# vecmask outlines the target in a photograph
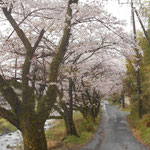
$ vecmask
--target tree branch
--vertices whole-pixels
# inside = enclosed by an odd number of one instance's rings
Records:
[[[63,117],[64,116],[64,112],[59,108],[55,105],[54,104],[53,109],[54,109]]]
[[[45,32],[45,31],[46,30],[42,29],[38,38],[33,47],[32,51],[35,51],[39,44],[41,40],[42,39]]]
[[[43,30],[45,29],[42,29],[38,38],[34,45],[34,47],[29,51],[27,51],[23,67],[22,78],[22,85],[23,85],[22,87],[23,91],[22,96],[23,94],[22,98],[23,102],[28,102],[30,100],[34,100],[34,97],[33,99],[30,97],[33,97],[33,90],[31,91],[28,84],[29,79],[28,77],[30,69],[31,63],[31,61],[36,49],[38,46],[43,36],[45,31]]]
[[[31,44],[23,31],[16,22],[12,16],[10,10],[9,12],[8,8],[2,8],[3,10],[3,12],[9,22],[16,32],[23,44],[26,50],[26,51],[30,51],[32,48]]]
[[[0,91],[6,100],[10,105],[13,111],[17,114],[19,113],[19,107],[21,103],[21,102],[18,97],[17,95],[11,86],[5,81],[1,75],[0,76]]]
[[[67,10],[65,24],[66,22],[66,25],[64,29],[62,39],[61,38],[60,44],[58,50],[51,63],[50,66],[49,82],[52,83],[56,83],[57,81],[58,74],[60,66],[63,60],[67,50],[69,42],[71,30],[71,26],[72,10],[71,8],[72,0],[69,0]],[[38,110],[40,114],[42,110],[43,114],[44,113],[42,109],[41,111],[41,107],[43,109],[40,105],[43,105],[43,101],[45,104],[45,109],[49,111],[49,113],[53,106],[56,101],[57,93],[57,86],[53,84],[54,85],[50,85],[48,88],[46,95],[39,104],[39,107]],[[47,118],[48,116],[50,114],[47,114]]]
[[[17,128],[20,130],[19,121],[16,116],[17,115],[15,115],[9,110],[4,109],[6,108],[0,107],[0,116],[1,116],[7,120]]]

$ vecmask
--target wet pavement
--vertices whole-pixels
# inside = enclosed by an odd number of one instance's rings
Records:
[[[102,119],[97,131],[94,137],[90,143],[81,149],[79,150],[148,150],[145,146],[138,142],[132,135],[129,129],[126,119],[125,119],[128,114],[127,112],[123,112],[121,111],[115,106],[109,105],[111,104],[103,103],[102,106]]]

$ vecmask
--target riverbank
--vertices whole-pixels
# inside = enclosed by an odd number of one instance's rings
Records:
[[[70,136],[66,137],[65,131],[65,127],[64,122],[63,120],[47,120],[45,124],[46,135],[48,143],[48,147],[51,148],[55,148],[55,150],[78,150],[87,143],[88,143],[93,136],[95,132],[100,121],[100,114],[97,119],[95,123],[91,120],[90,119],[86,120],[83,119],[82,115],[78,112],[76,112],[74,116],[75,123],[77,131],[80,137],[80,138],[72,136]],[[21,133],[18,130],[14,132],[11,131],[17,130],[13,127],[12,129],[11,125],[9,128],[9,123],[4,121],[7,126],[8,129],[3,131],[2,129],[2,134],[5,131],[5,134],[1,135],[0,138],[0,146],[1,150],[10,150],[13,148],[16,150],[22,150],[22,137]],[[54,124],[54,126],[51,125]]]
[[[6,120],[2,118],[0,118],[0,135],[4,135],[9,133],[12,132],[16,131],[17,129]]]
[[[6,133],[1,135],[0,138],[0,150],[13,150],[11,149],[16,150],[23,150],[22,145],[22,135],[20,131],[19,130],[15,130],[17,131],[7,133],[6,135]],[[46,130],[51,127],[52,123],[54,120],[47,120],[45,124],[45,128],[44,126],[45,130]]]

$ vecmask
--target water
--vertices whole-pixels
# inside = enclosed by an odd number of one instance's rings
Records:
[[[18,130],[16,131],[15,132],[0,136],[0,149],[3,150],[12,150],[13,147],[17,145],[22,141],[22,135],[21,134]]]
[[[0,150],[19,150],[15,148],[17,145],[21,145],[22,141],[22,135],[20,131],[18,129],[17,131],[10,133],[9,133],[5,135],[1,135],[0,138]],[[47,120],[45,124],[45,128],[44,126],[45,130],[46,130],[51,127],[50,123],[54,120]]]

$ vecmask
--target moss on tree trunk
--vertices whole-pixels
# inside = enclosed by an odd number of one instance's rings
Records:
[[[47,145],[45,136],[44,129],[42,128],[38,128],[34,126],[35,127],[30,127],[24,130],[23,135],[24,150],[47,150]]]
[[[23,135],[24,150],[47,150],[47,145],[44,129],[44,122],[41,122],[41,121],[40,117],[39,119],[35,117],[34,116],[34,120],[33,118],[28,116],[29,117],[24,117],[24,119],[22,119],[21,124],[22,135]]]
[[[73,119],[70,118],[69,113],[66,113],[64,116],[65,125],[66,129],[67,135],[71,135],[78,136],[75,126]]]

